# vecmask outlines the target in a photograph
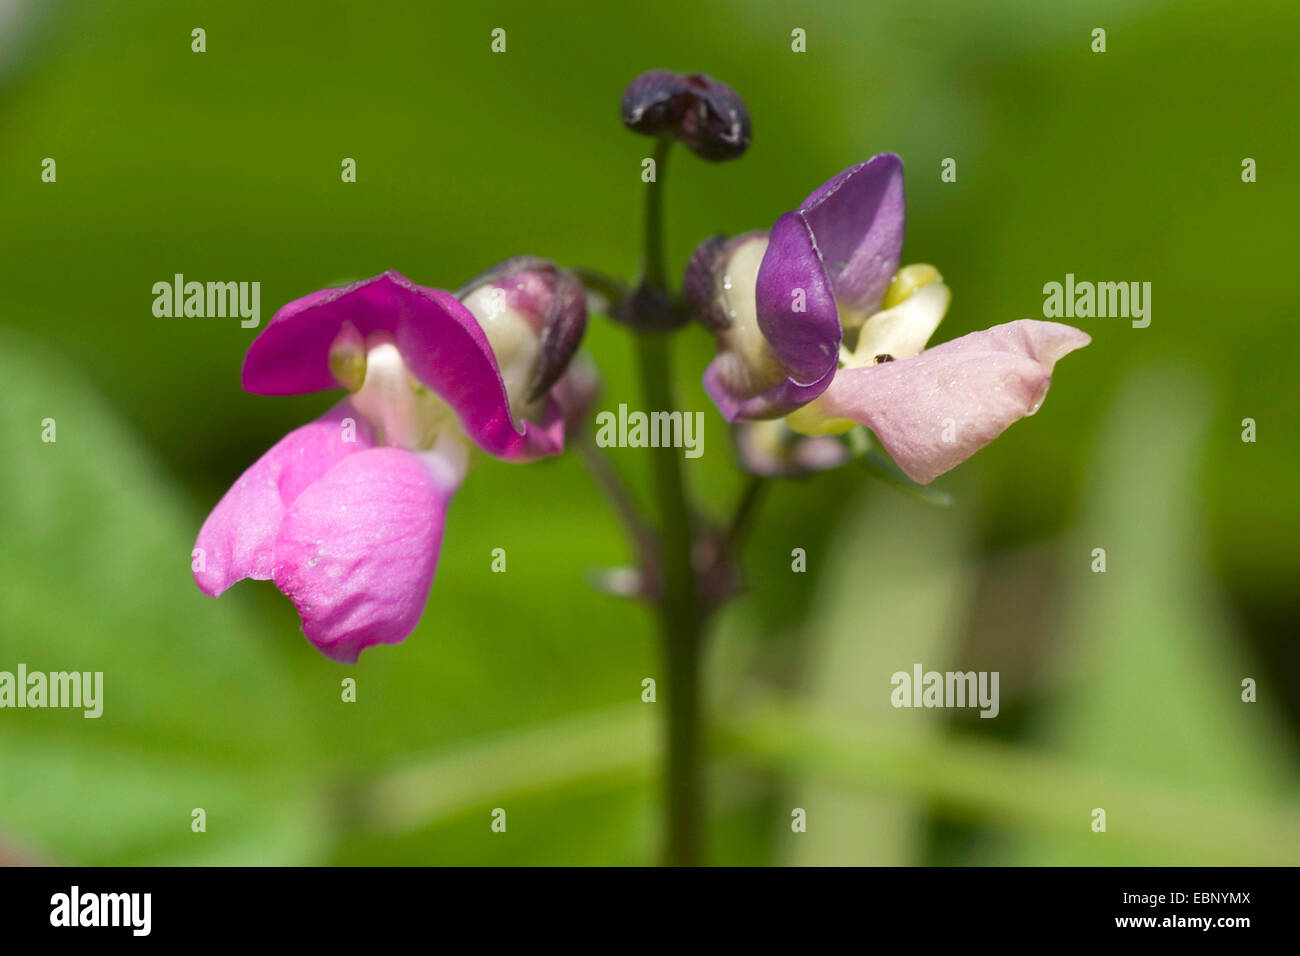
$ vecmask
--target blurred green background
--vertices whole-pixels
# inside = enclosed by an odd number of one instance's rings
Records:
[[[214,602],[193,587],[188,554],[203,517],[238,474],[280,436],[330,405],[331,397],[263,398],[239,391],[239,362],[255,332],[230,319],[155,319],[150,286],[171,277],[261,281],[263,314],[315,289],[395,268],[421,283],[450,288],[505,256],[530,252],[627,276],[637,267],[643,141],[619,126],[621,88],[647,67],[708,71],[741,91],[754,115],[754,143],[743,161],[715,166],[675,156],[666,208],[674,270],[705,235],[765,227],[837,170],[886,149],[908,165],[908,260],[938,264],[956,297],[937,341],[1042,311],[1042,284],[1065,278],[1152,282],[1152,326],[1083,318],[1093,346],[1064,360],[1043,410],[938,483],[957,504],[936,510],[850,469],[774,488],[745,552],[751,592],[720,614],[709,655],[711,862],[731,864],[1102,863],[1300,863],[1297,759],[1300,574],[1294,303],[1299,11],[1293,2],[843,2],[474,3],[0,2],[0,670],[103,670],[105,716],[58,710],[0,712],[0,855],[69,863],[643,864],[658,858],[657,705],[640,703],[641,681],[659,670],[649,612],[588,588],[590,570],[631,559],[618,527],[574,457],[523,467],[481,460],[453,504],[430,604],[414,636],[344,669],[315,653],[271,584],[246,582]],[[708,512],[722,517],[742,489],[723,424],[697,384],[713,344],[700,328],[678,337],[683,408],[707,410],[705,452],[687,471]],[[890,708],[890,675],[919,661],[929,670],[999,670],[1002,714]],[[598,318],[586,340],[607,384],[599,408],[637,402],[630,335]],[[615,461],[642,490],[645,454],[623,449]],[[358,183],[340,183],[341,158],[357,159]],[[1093,548],[1107,548],[1108,573],[1089,572]],[[488,572],[495,547],[507,549],[507,574]],[[1258,681],[1258,703],[1240,702],[1242,678]],[[792,28],[807,30],[807,54],[790,52]],[[1092,28],[1107,29],[1107,53],[1090,52]],[[57,159],[57,183],[40,182],[42,158]],[[494,27],[507,29],[507,53],[489,52]],[[507,833],[489,831],[494,807],[508,810]],[[807,574],[790,573],[794,547],[808,552]],[[207,53],[190,52],[192,28],[207,30]],[[944,157],[957,159],[957,183],[939,181]],[[792,808],[807,810],[808,832],[791,833]],[[343,677],[357,678],[357,702],[340,701]],[[1258,182],[1241,182],[1242,158],[1257,160]],[[1107,809],[1107,833],[1090,831],[1094,807]],[[40,442],[45,417],[57,420],[57,444]],[[190,832],[193,807],[206,809],[207,832]],[[1258,442],[1240,441],[1245,417],[1257,421]]]

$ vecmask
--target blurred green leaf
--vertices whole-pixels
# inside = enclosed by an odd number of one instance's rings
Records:
[[[972,823],[995,823],[1002,833],[1023,836],[1028,846],[1046,835],[1040,854],[1013,862],[1060,865],[1073,860],[1088,862],[1098,841],[1106,841],[1111,858],[1181,861],[1185,865],[1294,865],[1300,838],[1300,815],[1293,803],[1270,802],[1205,791],[1192,793],[1127,772],[1099,775],[1093,768],[1027,749],[971,737],[908,739],[843,718],[811,713],[805,705],[776,698],[755,699],[752,711],[729,716],[720,735],[723,743],[749,764],[794,777],[806,776],[843,791],[894,797],[931,806],[945,818]],[[1090,832],[1090,804],[1122,808],[1124,817],[1103,836]]]
[[[0,430],[9,437],[0,481],[0,524],[6,535],[0,558],[3,670],[103,672],[103,714],[88,720],[80,710],[7,710],[0,714],[0,829],[14,833],[62,863],[214,861],[269,863],[304,863],[319,846],[319,818],[306,785],[310,749],[293,685],[261,628],[238,598],[213,602],[199,593],[189,572],[194,525],[145,447],[105,409],[102,400],[28,338],[0,331]],[[198,806],[207,812],[207,833],[191,833],[191,811]],[[49,425],[56,440],[41,440]]]
[[[490,809],[490,803],[612,777],[643,777],[657,752],[654,723],[655,709],[640,702],[617,710],[597,712],[498,735],[488,740],[474,740],[445,753],[407,760],[362,788],[357,805],[365,828],[373,831],[402,833],[473,808]]]
[[[901,504],[873,486],[857,494],[823,559],[827,565],[814,605],[821,613],[800,635],[808,710],[870,733],[885,726],[895,740],[921,746],[946,732],[947,715],[936,711],[894,709],[890,704],[891,676],[920,662],[928,669],[952,669],[959,633],[954,625],[965,597],[964,547],[968,514],[940,512],[911,503]],[[781,861],[802,865],[907,865],[924,854],[927,817],[918,803],[860,786],[846,786],[816,775],[795,788],[789,803],[806,811],[809,825],[805,833],[792,833],[788,819],[782,820]]]
[[[1075,535],[1065,543],[1065,562],[1073,569],[1075,585],[1066,635],[1072,642],[1066,667],[1066,688],[1039,717],[1036,737],[1094,771],[1096,790],[1076,793],[1073,811],[1090,839],[1067,846],[1028,844],[1014,858],[1022,862],[1200,865],[1231,859],[1245,864],[1300,861],[1300,840],[1249,840],[1234,848],[1207,837],[1208,817],[1168,815],[1161,826],[1182,835],[1157,857],[1133,831],[1149,827],[1154,810],[1116,794],[1103,798],[1113,778],[1135,775],[1208,807],[1288,797],[1294,813],[1295,757],[1279,719],[1277,684],[1266,679],[1234,637],[1208,567],[1203,500],[1209,397],[1204,385],[1184,372],[1155,368],[1134,374],[1115,399],[1095,452],[1092,483]],[[1242,702],[1242,679],[1253,676],[1261,684],[1258,703]],[[1090,833],[1090,814],[1096,806],[1107,811],[1106,834]],[[1105,551],[1106,572],[1093,572],[1099,547]]]

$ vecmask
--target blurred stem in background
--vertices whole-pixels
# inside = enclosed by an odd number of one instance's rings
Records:
[[[854,794],[900,798],[927,805],[944,821],[991,821],[1010,833],[1043,835],[1059,841],[1060,850],[1043,862],[1069,861],[1061,851],[1095,844],[1098,837],[1088,826],[1087,808],[1098,805],[1120,808],[1132,824],[1115,828],[1106,838],[1142,858],[1166,865],[1290,865],[1300,833],[1300,815],[1292,800],[1232,795],[1207,787],[1173,791],[1158,779],[1125,771],[1099,775],[1097,767],[1034,749],[963,735],[912,740],[810,710],[804,702],[764,692],[738,711],[721,715],[715,724],[716,754],[726,765],[771,773],[775,779],[812,779]],[[639,703],[465,742],[458,748],[397,764],[351,795],[366,832],[405,835],[480,807],[504,802],[518,795],[560,792],[580,784],[614,788],[649,773],[658,749]]]
[[[695,865],[703,860],[703,804],[700,731],[700,651],[704,629],[703,610],[692,560],[694,529],[679,455],[673,447],[651,449],[654,487],[661,534],[661,581],[658,606],[662,653],[667,683],[667,724],[664,785],[667,814],[664,861],[671,865]],[[656,179],[648,184],[645,215],[644,276],[631,306],[667,299],[664,250],[662,197],[670,143],[660,139],[654,155]],[[638,363],[646,410],[670,411],[676,406],[672,383],[673,368],[670,332],[640,331]]]

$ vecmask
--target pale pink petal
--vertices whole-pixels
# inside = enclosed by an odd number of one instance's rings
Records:
[[[269,580],[272,576],[273,546],[284,513],[303,490],[345,457],[373,446],[373,434],[363,418],[345,400],[320,419],[292,431],[247,469],[221,499],[203,525],[197,538],[194,576],[201,591],[215,598],[240,579]]]
[[[446,507],[452,490],[441,485],[419,453],[384,446],[345,458],[297,497],[285,515],[275,542],[273,577],[276,586],[293,601],[302,620],[305,636],[326,656],[342,663],[355,663],[362,649],[381,643],[402,642],[416,626],[425,606],[441,543]]]
[[[1056,361],[1090,342],[1088,334],[1064,324],[1031,320],[1020,320],[952,340],[906,360],[839,370],[819,402],[825,415],[851,419],[869,427],[901,468],[913,480],[925,484],[969,458],[1016,421],[1035,413],[1045,398]]]

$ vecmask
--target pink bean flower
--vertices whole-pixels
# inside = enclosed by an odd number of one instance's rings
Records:
[[[329,659],[352,664],[367,646],[402,642],[422,616],[439,553],[448,503],[465,476],[473,445],[505,461],[523,461],[558,453],[563,446],[562,376],[578,345],[586,322],[585,296],[576,280],[543,260],[522,257],[503,263],[454,294],[415,284],[393,270],[348,286],[314,293],[282,307],[248,349],[241,374],[244,389],[261,395],[286,395],[345,388],[350,394],[320,418],[289,433],[243,473],[209,515],[196,540],[194,571],[199,589],[214,598],[241,579],[271,580],[296,605],[306,637]]]
[[[866,425],[909,477],[924,485],[964,461],[1019,419],[1035,414],[1045,398],[1056,361],[1091,341],[1086,333],[1063,324],[1022,319],[925,348],[948,309],[952,294],[933,265],[899,267],[904,233],[903,166],[898,156],[882,153],[831,178],[767,231],[707,240],[698,247],[685,273],[684,291],[695,312],[717,337],[718,351],[705,373],[704,387],[726,419],[733,422],[778,420],[779,426],[742,430],[742,459],[747,446],[797,448],[777,432],[822,438]],[[808,470],[836,463],[837,455],[819,452]],[[759,472],[777,473],[780,459],[767,454]]]

